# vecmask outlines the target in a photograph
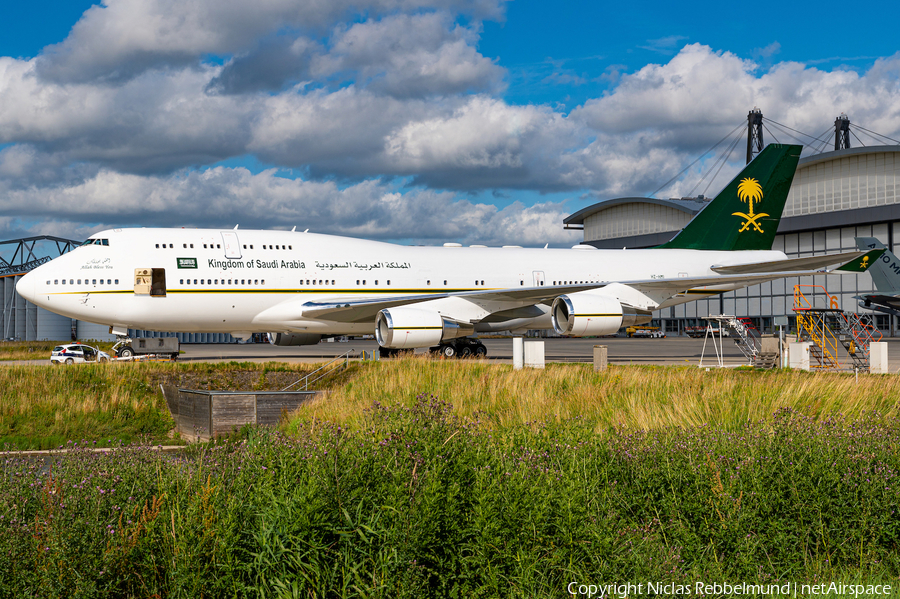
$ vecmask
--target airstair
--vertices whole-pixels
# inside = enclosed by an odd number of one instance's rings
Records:
[[[870,344],[881,340],[883,336],[871,323],[867,317],[839,309],[837,298],[827,293],[824,287],[819,285],[795,285],[794,290],[794,309],[797,319],[798,340],[811,342],[810,351],[810,367],[818,369],[839,369],[843,367],[839,358],[839,353],[845,353],[849,358],[849,368],[867,371],[869,368]],[[839,348],[843,348],[844,352],[840,352]],[[819,307],[824,303],[826,307]]]
[[[750,365],[755,365],[761,355],[761,340],[758,330],[753,327],[749,320],[731,315],[711,315],[703,318],[707,323],[707,330],[701,355],[701,366],[705,352],[707,339],[712,338],[719,366],[724,365],[719,348],[722,344],[723,333],[727,330],[734,341],[736,346],[747,359]]]

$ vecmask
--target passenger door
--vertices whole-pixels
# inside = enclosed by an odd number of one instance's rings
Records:
[[[148,295],[158,297],[165,297],[167,292],[166,284],[165,269],[161,268],[136,268],[134,276],[134,295]]]
[[[238,237],[236,231],[223,231],[221,233],[223,241],[223,245],[225,252],[225,258],[232,259],[241,259],[241,249]]]

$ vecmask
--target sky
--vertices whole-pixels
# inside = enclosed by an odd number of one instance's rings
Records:
[[[417,244],[447,243],[565,247],[580,242],[581,232],[563,229],[562,219],[581,208],[611,197],[713,195],[743,166],[746,142],[741,140],[715,180],[701,178],[714,167],[714,152],[679,175],[680,171],[741,124],[752,107],[760,107],[766,118],[812,136],[827,132],[841,112],[864,128],[900,140],[900,53],[895,41],[895,6],[886,2],[866,3],[863,15],[835,3],[781,3],[669,2],[613,3],[579,0],[551,3],[523,0],[113,0],[101,3],[37,0],[6,5],[0,24],[0,239],[46,234],[80,240],[102,229],[131,226],[285,228]],[[797,143],[782,130],[771,130],[765,140]],[[854,145],[878,143],[861,132]]]

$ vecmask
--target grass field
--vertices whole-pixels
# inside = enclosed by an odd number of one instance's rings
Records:
[[[364,409],[374,402],[411,405],[419,393],[426,392],[453,403],[458,414],[469,417],[480,412],[500,426],[578,418],[590,423],[598,433],[622,426],[632,429],[658,430],[669,427],[717,426],[730,431],[750,421],[770,419],[777,410],[788,408],[816,419],[839,414],[853,417],[875,412],[889,416],[900,415],[900,376],[870,375],[856,378],[851,374],[828,374],[797,371],[760,371],[724,369],[706,371],[693,367],[612,366],[602,373],[594,373],[590,364],[551,364],[544,370],[526,369],[517,372],[508,366],[474,362],[460,362],[412,358],[363,365],[344,385],[336,386],[327,397],[303,408],[298,414],[301,421],[312,417],[358,427]]]
[[[493,426],[504,427],[531,422],[560,422],[577,418],[589,424],[599,435],[622,426],[632,431],[710,426],[733,431],[748,422],[768,420],[780,409],[789,409],[816,419],[837,415],[854,418],[874,412],[889,417],[899,416],[900,377],[884,375],[855,376],[794,371],[704,370],[688,367],[612,366],[604,373],[594,373],[590,364],[552,364],[543,370],[514,370],[509,366],[471,361],[450,361],[411,357],[406,359],[352,364],[349,370],[321,382],[328,395],[302,408],[287,427],[288,432],[312,418],[358,429],[365,410],[376,402],[386,405],[412,405],[422,392],[452,403],[456,415],[489,419]],[[91,439],[107,445],[120,440],[127,443],[144,436],[156,442],[166,439],[173,424],[159,390],[160,381],[197,389],[282,389],[315,366],[247,363],[209,364],[144,363],[140,364],[84,365],[75,367],[15,366],[0,368],[0,441],[24,449],[53,448],[69,440]]]
[[[177,443],[170,433],[174,425],[159,388],[160,383],[165,382],[188,388],[233,390],[244,389],[279,389],[296,380],[307,368],[281,365],[231,364],[184,364],[147,362],[98,365],[54,366],[13,365],[0,368],[0,447],[23,449],[45,449],[58,447],[69,441],[89,440],[100,446],[109,446],[141,440],[154,443]]]
[[[900,573],[900,426],[898,377],[772,372],[617,366],[599,374],[586,365],[552,365],[543,371],[513,371],[509,366],[412,358],[358,364],[326,383],[328,396],[293,415],[278,431],[247,429],[220,443],[194,446],[177,455],[162,455],[146,447],[121,447],[104,456],[84,449],[84,443],[67,443],[73,453],[49,467],[7,456],[0,477],[0,596],[84,597],[129,596],[342,597],[569,597],[568,584],[667,582],[695,589],[696,582],[895,585]],[[8,439],[12,421],[20,438],[93,439],[92,430],[124,438],[160,438],[170,425],[156,386],[161,380],[195,388],[278,388],[305,368],[273,364],[122,364],[73,368],[11,367],[0,369],[2,433]]]
[[[46,359],[48,363],[52,349],[56,346],[72,342],[64,341],[28,342],[20,342],[0,341],[0,361],[21,361],[42,360]],[[109,342],[97,342],[88,340],[83,343],[89,345],[109,353],[113,343]]]

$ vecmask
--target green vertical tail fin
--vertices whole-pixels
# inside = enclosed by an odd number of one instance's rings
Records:
[[[770,144],[751,162],[704,208],[670,241],[657,247],[666,248],[709,250],[770,250],[772,245],[802,150],[801,145]]]

